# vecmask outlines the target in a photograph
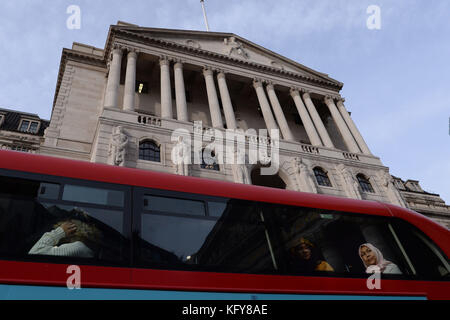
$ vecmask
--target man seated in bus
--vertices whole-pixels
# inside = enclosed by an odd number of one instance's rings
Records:
[[[93,258],[98,245],[98,240],[101,236],[100,231],[94,226],[78,220],[70,220],[68,221],[60,222],[55,225],[53,230],[45,233],[37,243],[30,249],[29,254],[78,257],[85,258]]]
[[[366,273],[380,272],[387,274],[402,274],[402,273],[396,264],[392,263],[391,261],[385,260],[380,250],[371,244],[366,242],[359,247],[359,255],[363,263],[366,268]]]
[[[325,271],[334,272],[333,267],[321,258],[319,251],[313,243],[307,239],[302,237],[299,239],[297,239],[290,251],[292,259],[291,260],[291,271],[303,273],[309,273],[317,271]]]

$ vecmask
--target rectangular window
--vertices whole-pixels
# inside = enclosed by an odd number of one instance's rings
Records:
[[[170,198],[166,197],[145,195],[143,199],[144,203],[144,210],[147,210],[160,212],[176,214],[194,215],[201,216],[205,216],[205,209],[204,202],[192,200],[184,199]]]
[[[274,252],[282,258],[283,268],[287,274],[323,275],[327,274],[366,277],[370,267],[379,266],[384,276],[393,277],[413,275],[414,271],[410,267],[404,254],[398,244],[386,218],[349,214],[339,212],[309,208],[293,207],[278,205],[266,210],[273,226],[277,241],[274,242]]]
[[[30,121],[25,120],[24,119],[21,123],[19,130],[19,131],[23,132],[27,132],[30,124]]]
[[[30,123],[29,132],[33,133],[37,133],[38,129],[37,131],[39,123],[37,122],[32,122]]]
[[[110,190],[106,189],[94,188],[82,186],[70,185],[65,185],[62,200],[78,202],[95,204],[100,205],[107,205],[120,207],[124,207],[124,195],[122,191]]]
[[[23,132],[36,134],[38,132],[39,126],[39,122],[37,121],[26,120],[22,120],[20,123],[19,127],[19,131]]]
[[[141,236],[138,255],[140,264],[157,268],[229,272],[258,273],[273,273],[276,267],[270,249],[270,240],[262,222],[259,209],[253,202],[237,200],[229,200],[225,202],[212,202],[208,203],[210,217],[200,216],[180,216],[142,212],[141,217]]]
[[[66,185],[64,189],[64,200],[61,191],[63,183],[51,182],[28,179],[0,176],[0,257],[36,261],[51,261],[63,263],[80,264],[94,260],[97,264],[112,263],[121,265],[129,256],[129,249],[126,217],[124,209],[119,207],[124,205],[124,191],[72,185]],[[74,205],[72,201],[83,203]],[[69,231],[69,224],[73,230]]]

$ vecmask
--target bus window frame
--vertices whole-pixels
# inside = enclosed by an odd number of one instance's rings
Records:
[[[320,210],[320,214],[330,214],[334,216],[342,216],[351,218],[374,219],[384,222],[386,228],[396,220],[392,217],[373,215],[344,211],[323,209],[312,207],[289,205],[277,203],[269,203],[270,207],[266,207],[266,210],[273,210],[274,206],[281,206],[293,208]],[[332,271],[334,272],[325,271],[310,273],[295,273],[289,272],[286,268],[287,259],[282,259],[284,260],[281,264],[282,268],[278,263],[279,270],[284,272],[279,274],[283,276],[310,277],[333,278],[338,278],[342,279],[346,278],[353,279],[366,279],[371,275],[367,273],[349,273]],[[413,274],[407,274],[403,272],[400,274],[381,274],[382,279],[403,281],[408,280],[424,280]],[[271,225],[267,226],[272,240],[275,233],[272,229],[278,228],[278,226]],[[406,257],[400,256],[406,266],[409,268]],[[403,254],[395,241],[390,245],[395,245],[402,255]],[[394,239],[394,233],[389,235]],[[281,254],[276,252],[275,256],[279,256]]]
[[[14,178],[33,181],[40,183],[51,183],[60,185],[58,199],[42,199],[36,198],[40,203],[45,204],[49,203],[64,206],[71,206],[85,208],[101,209],[115,211],[121,211],[123,214],[123,231],[121,233],[125,240],[123,249],[125,253],[121,259],[113,262],[99,259],[71,257],[40,255],[26,255],[19,257],[0,256],[0,260],[43,263],[80,265],[106,267],[133,267],[132,254],[132,232],[131,228],[132,222],[132,204],[131,200],[132,192],[132,186],[109,183],[96,180],[92,180],[78,179],[52,175],[34,173],[5,169],[0,169],[0,177]],[[107,189],[124,192],[124,207],[93,204],[94,203],[67,201],[62,199],[65,184],[103,189]]]

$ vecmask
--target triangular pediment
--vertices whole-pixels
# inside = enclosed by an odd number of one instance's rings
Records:
[[[151,28],[146,28],[134,26],[116,26],[116,28],[125,31],[168,43],[174,43],[187,48],[194,48],[198,50],[215,53],[221,56],[231,58],[245,62],[261,65],[278,70],[294,73],[312,79],[330,82],[336,85],[341,85],[341,83],[329,77],[326,74],[315,71],[299,63],[280,55],[232,33],[226,33],[178,30]]]

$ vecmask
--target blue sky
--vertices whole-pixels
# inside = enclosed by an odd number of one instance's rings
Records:
[[[450,204],[450,137],[449,133],[450,101],[450,1],[446,0],[280,0],[276,1],[260,0],[204,0],[211,31],[231,32],[314,69],[323,72],[344,83],[342,94],[346,99],[346,106],[373,153],[381,158],[383,164],[389,167],[392,174],[403,178],[419,180],[425,190],[437,193]],[[73,42],[80,42],[103,48],[109,26],[120,20],[151,27],[199,30],[206,30],[199,0],[119,0],[76,1],[72,0],[1,0],[0,8],[0,106],[38,114],[49,120],[62,48],[70,48]],[[81,7],[81,30],[70,30],[66,27],[67,9],[71,4]],[[381,7],[381,30],[369,30],[365,24],[369,16],[366,11],[370,4]]]

